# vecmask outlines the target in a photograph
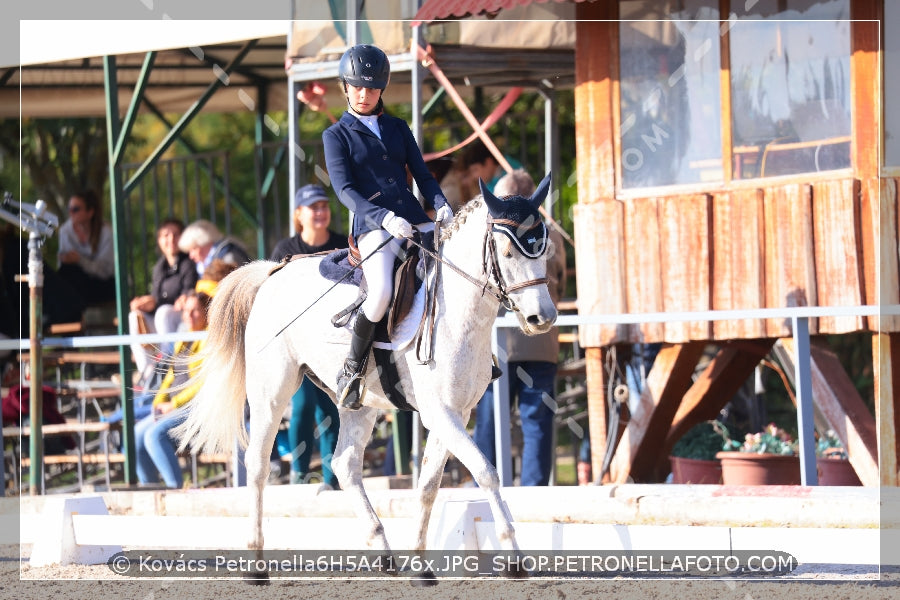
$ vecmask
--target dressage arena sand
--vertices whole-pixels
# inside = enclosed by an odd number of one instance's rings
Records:
[[[382,599],[400,600],[419,598],[448,600],[461,599],[498,600],[521,599],[587,600],[597,598],[655,600],[681,599],[712,600],[763,600],[787,598],[794,600],[900,598],[900,570],[880,574],[871,565],[801,564],[795,571],[778,579],[754,580],[745,578],[705,580],[695,579],[654,579],[647,577],[615,577],[587,580],[551,580],[547,579],[507,580],[494,578],[440,579],[435,587],[415,588],[407,578],[362,580],[297,580],[275,579],[267,586],[252,586],[240,580],[128,579],[115,574],[105,565],[83,565],[30,567],[31,545],[9,543],[17,539],[12,531],[1,531],[5,543],[0,543],[0,600],[48,599],[53,600],[100,600],[106,598],[148,600],[174,599],[189,600],[204,598],[223,600],[234,598],[251,599]],[[278,489],[285,486],[275,486],[268,498],[270,509],[283,512],[283,505],[278,503],[279,493],[295,502],[304,490]],[[596,504],[603,489],[574,488],[566,491],[569,509],[579,495]],[[818,505],[828,505],[839,513],[856,512],[852,507],[866,504],[843,503],[833,490]],[[372,495],[391,499],[391,505],[402,513],[407,491],[392,491]],[[239,491],[229,490],[209,495],[225,508]],[[710,500],[692,491],[687,500],[701,504],[703,512],[712,512]],[[665,487],[668,510],[673,511],[678,505],[677,491]],[[337,511],[340,498],[312,496],[319,499],[320,505]],[[657,488],[632,486],[631,492],[647,499]],[[198,502],[208,494],[195,492],[176,496]],[[207,514],[211,508],[192,505],[191,514]],[[175,510],[176,498],[169,494],[166,503],[169,513]],[[894,521],[884,522],[892,511],[881,512],[881,526],[893,526]],[[507,501],[515,502],[517,488],[511,488],[507,494]],[[814,505],[803,503],[805,514],[816,513]],[[306,497],[304,504],[315,509],[315,502]],[[846,496],[855,497],[859,492],[846,490]],[[632,505],[629,498],[622,505]]]
[[[277,580],[266,586],[251,586],[241,581],[122,580],[103,565],[32,568],[27,564],[30,546],[20,546],[0,545],[0,600],[50,599],[55,600],[100,600],[105,598],[147,600],[177,599],[188,600],[207,598],[221,600],[233,598],[286,600],[339,598],[372,600],[386,598],[401,600],[416,598],[448,600],[478,599],[491,600],[524,599],[586,600],[598,598],[654,600],[673,599],[720,600],[756,600],[789,598],[793,600],[819,600],[827,598],[874,600],[900,596],[900,577],[866,574],[853,567],[831,565],[821,569],[795,573],[792,580],[764,581],[718,580],[714,581],[684,580],[670,581],[626,578],[598,581],[562,581],[536,580],[514,581],[489,579],[445,580],[430,588],[414,588],[408,580],[330,581],[295,581]]]

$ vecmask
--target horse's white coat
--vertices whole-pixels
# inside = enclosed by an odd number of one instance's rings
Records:
[[[334,399],[335,379],[348,351],[350,333],[331,324],[331,317],[355,298],[356,288],[340,284],[313,304],[332,284],[318,275],[319,258],[313,257],[293,261],[272,276],[267,276],[274,263],[259,260],[235,271],[222,282],[211,307],[207,351],[201,376],[207,379],[201,391],[189,405],[190,415],[178,432],[185,444],[217,451],[232,448],[236,437],[247,443],[242,417],[246,397],[250,407],[250,433],[246,456],[248,483],[252,492],[250,549],[262,550],[262,493],[269,471],[269,457],[279,421],[305,373]],[[467,467],[486,494],[494,516],[498,540],[508,549],[518,550],[510,517],[503,509],[496,470],[488,463],[464,428],[469,416],[489,383],[491,359],[491,328],[498,311],[498,300],[449,268],[443,267],[437,291],[434,363],[426,365],[417,364],[414,345],[402,352],[397,364],[410,404],[418,409],[423,425],[430,430],[422,463],[419,490],[421,509],[413,549],[424,551],[428,522],[448,455],[452,453]],[[357,411],[340,410],[340,433],[332,465],[343,489],[354,498],[358,513],[366,524],[363,535],[368,547],[389,550],[384,530],[364,491],[362,480],[363,452],[372,432],[378,408],[393,408],[384,397],[370,359],[363,407]],[[450,234],[442,247],[442,258],[478,279],[486,279],[481,259],[488,212],[484,201],[476,198],[465,207],[450,226]],[[558,314],[544,283],[519,289],[510,295],[520,310],[518,317],[524,332],[534,334],[549,330]],[[546,277],[546,255],[532,260],[515,251],[499,253],[503,278],[509,285]],[[276,332],[313,303],[304,315],[277,337]],[[490,232],[501,244],[504,235]],[[532,198],[535,205],[543,198]]]

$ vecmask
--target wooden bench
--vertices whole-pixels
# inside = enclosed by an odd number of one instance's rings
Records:
[[[83,333],[84,329],[83,323],[79,321],[80,322],[62,323],[58,323],[49,325],[49,334],[58,336],[63,335],[70,336]]]
[[[192,483],[196,487],[204,487],[215,480],[224,479],[224,483],[226,487],[230,487],[232,475],[231,470],[232,455],[229,453],[216,453],[218,454],[185,452],[179,455],[189,462]],[[199,474],[199,467],[202,465],[218,465],[224,467],[224,474],[213,479],[209,478],[201,480]]]
[[[84,421],[88,418],[86,409],[88,402],[92,403],[97,413],[98,417],[104,414],[104,410],[101,404],[101,400],[114,400],[119,401],[121,398],[120,386],[111,384],[110,385],[99,387],[90,387],[78,389],[75,394],[79,402],[79,420]]]
[[[112,424],[105,422],[68,422],[64,424],[50,424],[42,426],[42,437],[49,437],[69,435],[75,434],[79,436],[80,442],[74,454],[44,454],[44,465],[61,465],[72,464],[76,465],[79,487],[84,488],[84,464],[105,465],[106,469],[105,477],[108,490],[111,483],[111,464],[125,460],[117,458],[115,453],[109,452],[109,434],[112,429],[118,428],[118,424]],[[1,428],[4,440],[9,438],[17,441],[30,436],[30,427],[9,426]],[[102,445],[106,450],[102,453],[88,453],[84,451],[84,438],[87,433],[95,433],[99,435]],[[24,468],[31,465],[30,457],[21,457],[21,451],[13,454],[20,457],[19,466]]]
[[[124,463],[125,458],[123,453],[111,453],[107,456],[103,454],[62,454],[44,455],[44,465],[55,464],[77,464],[80,462],[83,464],[101,464],[105,465],[107,461],[111,464],[119,464]],[[23,468],[29,467],[31,462],[29,457],[21,457],[21,464]]]
[[[62,352],[62,360],[69,363],[94,364],[102,364],[106,365],[119,364],[119,350],[113,350],[111,351],[87,351],[83,352],[67,351]]]

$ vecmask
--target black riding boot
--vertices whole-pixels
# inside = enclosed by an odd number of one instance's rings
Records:
[[[359,409],[361,405],[361,386],[363,379],[363,372],[368,354],[372,344],[374,334],[375,324],[366,317],[362,310],[359,310],[351,339],[350,350],[343,366],[337,377],[337,393],[340,405],[344,408],[355,410]]]

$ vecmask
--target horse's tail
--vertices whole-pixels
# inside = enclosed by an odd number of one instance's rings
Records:
[[[252,305],[259,290],[275,263],[266,261],[256,261],[245,265],[231,273],[219,283],[209,310],[209,324],[207,338],[202,355],[203,359],[197,378],[203,381],[200,391],[187,405],[188,415],[184,423],[175,430],[175,434],[181,441],[181,449],[191,446],[194,450],[215,453],[232,451],[236,439],[246,448],[248,439],[244,423],[244,409],[246,394],[245,332]]]

